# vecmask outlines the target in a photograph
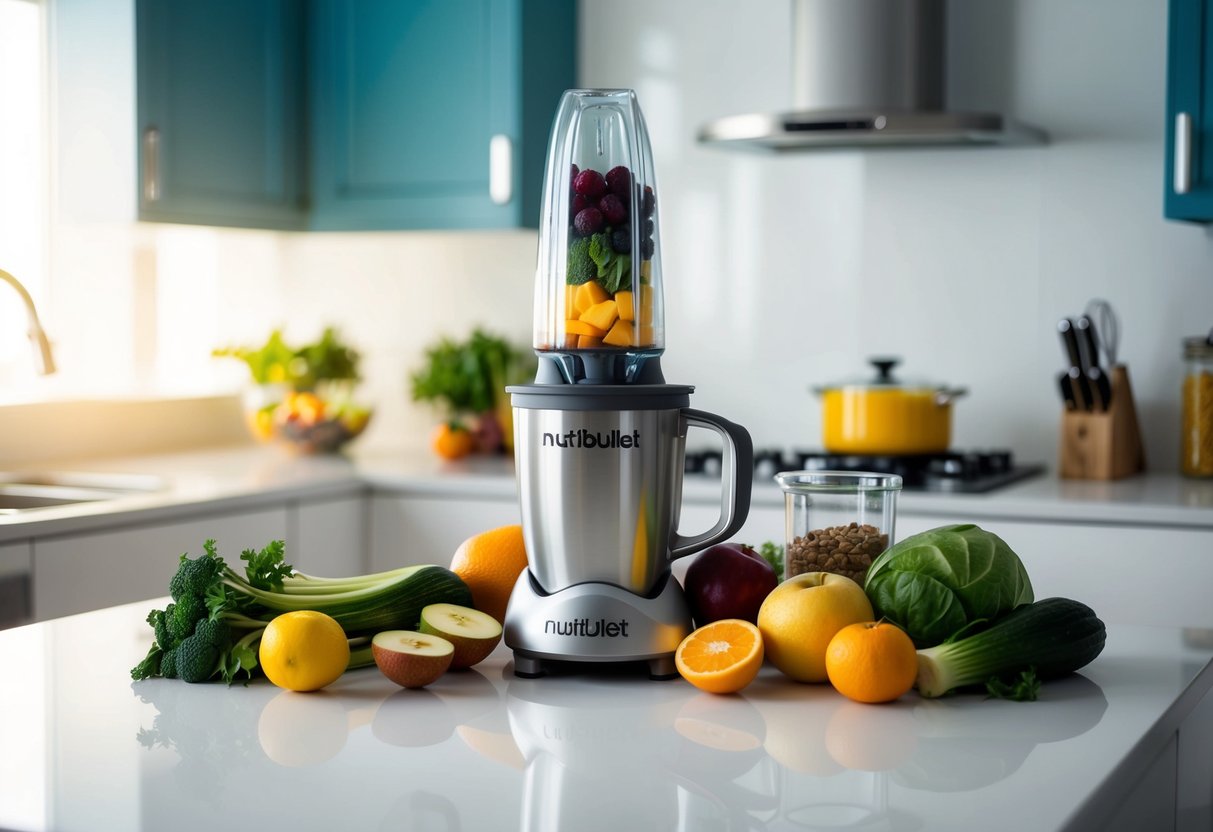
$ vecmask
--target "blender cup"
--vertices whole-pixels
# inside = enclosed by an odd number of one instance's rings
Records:
[[[651,150],[643,117],[633,90],[568,90],[561,99],[549,145],[540,228],[534,339],[534,350],[555,360],[565,383],[632,383],[649,381],[641,373],[647,359],[660,355],[664,347],[664,323],[657,193]]]
[[[831,572],[851,578],[862,586],[872,561],[893,543],[897,495],[902,486],[901,476],[864,472],[822,471],[779,472],[775,477],[785,495],[786,544],[785,549],[785,579],[807,572]]]

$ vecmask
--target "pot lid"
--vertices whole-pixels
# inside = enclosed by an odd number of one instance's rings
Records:
[[[966,393],[966,389],[914,378],[908,381],[893,375],[893,367],[901,363],[901,359],[888,355],[876,355],[866,361],[876,369],[876,374],[860,378],[846,378],[842,381],[813,388],[813,392],[818,395],[839,389],[885,389],[885,391],[913,391],[934,393],[945,397],[950,400]]]

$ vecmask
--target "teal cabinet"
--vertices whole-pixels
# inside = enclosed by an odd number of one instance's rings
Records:
[[[1170,219],[1204,222],[1213,221],[1213,3],[1208,0],[1170,0],[1168,33],[1164,215]]]
[[[548,133],[562,91],[575,85],[576,0],[174,0],[138,0],[141,219],[259,227],[346,230],[533,227],[537,224]]]
[[[311,159],[312,227],[317,229],[496,228],[536,225],[548,132],[562,91],[575,85],[575,0],[313,0],[311,7]]]
[[[305,37],[303,8],[297,0],[136,0],[137,102],[139,154],[138,215],[140,220],[289,229],[304,227],[307,218],[305,145],[300,140],[306,125],[303,86]]]

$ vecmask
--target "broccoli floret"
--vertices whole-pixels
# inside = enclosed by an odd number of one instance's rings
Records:
[[[226,647],[231,634],[231,630],[228,624],[221,620],[203,619],[197,623],[194,635],[199,637],[207,644],[217,648],[222,648]]]
[[[147,617],[147,622],[152,628],[154,633],[155,643],[162,649],[167,650],[173,646],[173,640],[169,632],[166,611],[160,610],[152,610]]]
[[[221,649],[209,641],[205,633],[198,632],[183,640],[176,650],[175,662],[178,674],[182,680],[193,683],[208,680],[217,670]]]
[[[207,540],[204,544],[204,555],[192,560],[185,553],[181,556],[178,570],[170,581],[169,588],[173,600],[179,602],[186,596],[191,595],[204,598],[211,585],[222,577],[226,563],[217,555],[214,540]]]
[[[203,598],[193,595],[185,595],[178,603],[169,605],[165,612],[168,632],[172,640],[170,644],[162,644],[163,647],[174,646],[194,632],[198,622],[208,616],[207,605]]]
[[[591,243],[590,238],[581,238],[576,240],[570,245],[566,281],[569,285],[581,285],[595,278],[598,272],[597,266],[591,257],[589,251]]]
[[[177,678],[176,661],[177,650],[173,649],[164,652],[161,658],[159,672],[162,677],[170,679]]]

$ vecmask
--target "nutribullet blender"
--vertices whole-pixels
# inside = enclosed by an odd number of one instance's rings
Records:
[[[659,362],[664,349],[664,315],[659,224],[660,204],[646,126],[632,90],[569,90],[562,96],[549,144],[539,239],[533,343],[539,362],[535,383],[510,387],[515,422],[515,456],[523,531],[529,564],[514,587],[505,620],[505,642],[514,652],[517,676],[543,676],[550,662],[647,662],[651,677],[675,676],[673,653],[691,628],[691,617],[670,563],[735,534],[748,514],[752,474],[752,443],[746,429],[716,415],[689,408],[692,386],[666,383]],[[723,443],[720,517],[707,532],[686,536],[678,531],[686,434],[691,426],[715,431]]]

